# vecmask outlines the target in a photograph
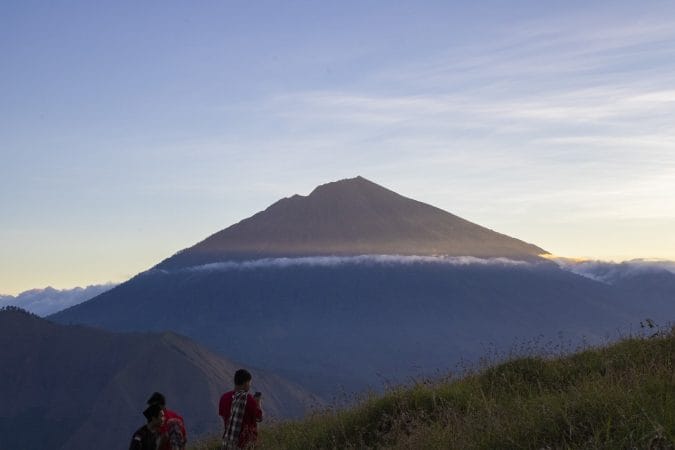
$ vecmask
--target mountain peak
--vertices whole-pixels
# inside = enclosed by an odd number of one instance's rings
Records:
[[[344,179],[320,185],[311,192],[308,197],[325,196],[368,196],[399,195],[394,192],[383,187],[361,176],[355,176],[357,177]]]
[[[295,195],[278,201],[263,211],[215,234],[192,247],[162,262],[157,268],[182,267],[226,260],[322,255],[352,255],[377,254],[470,256],[481,257],[506,257],[518,259],[533,259],[546,252],[540,248],[482,227],[435,207],[400,195],[361,176],[319,185],[307,196]]]
[[[316,187],[310,195],[319,192],[335,190],[352,189],[365,189],[373,187],[382,187],[359,175],[352,178],[347,178],[323,184]]]

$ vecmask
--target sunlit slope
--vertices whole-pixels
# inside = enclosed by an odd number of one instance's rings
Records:
[[[159,264],[159,268],[175,268],[229,259],[308,255],[349,255],[370,254],[437,255],[489,257],[503,257],[532,260],[547,252],[538,247],[496,232],[429,205],[400,195],[361,177],[320,185],[308,196],[295,196],[278,201],[265,210],[215,234]]]

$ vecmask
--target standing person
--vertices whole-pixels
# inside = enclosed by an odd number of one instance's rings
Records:
[[[166,400],[164,395],[158,392],[154,392],[147,402],[148,405],[159,405],[162,409],[164,413],[164,422],[160,429],[160,440],[158,450],[184,450],[187,442],[187,435],[183,418],[175,412],[166,408]]]
[[[160,436],[159,431],[164,420],[164,412],[159,405],[154,404],[149,406],[142,412],[148,422],[133,434],[129,449],[130,450],[157,450]]]
[[[219,414],[223,419],[224,426],[223,443],[222,450],[244,449],[253,448],[257,439],[257,423],[262,421],[263,417],[261,396],[259,392],[254,396],[249,393],[252,377],[246,369],[240,369],[235,372],[234,379],[235,389],[222,395],[219,405]]]

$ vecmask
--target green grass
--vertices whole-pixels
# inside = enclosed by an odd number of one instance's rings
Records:
[[[529,357],[514,359],[466,376],[457,381],[427,382],[394,389],[383,395],[366,399],[349,410],[326,410],[299,421],[269,425],[261,429],[259,449],[358,449],[375,448],[410,449],[675,449],[675,331],[671,331],[648,338],[630,338],[606,348],[593,348],[570,356],[557,358]],[[195,444],[193,450],[214,450],[218,448],[216,439]]]

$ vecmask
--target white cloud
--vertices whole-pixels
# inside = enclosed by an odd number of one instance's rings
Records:
[[[554,258],[553,260],[563,269],[588,278],[608,284],[612,284],[621,279],[652,273],[665,272],[669,272],[675,275],[675,261],[659,260],[651,260],[637,259],[618,263],[612,262],[592,260],[588,261],[579,261],[563,258]]]
[[[226,261],[172,270],[152,269],[146,273],[151,274],[156,271],[163,273],[188,272],[222,272],[276,268],[283,269],[297,267],[330,267],[353,266],[406,266],[436,264],[450,266],[484,266],[507,267],[525,267],[536,268],[541,264],[504,258],[480,258],[467,256],[461,257],[398,255],[360,255],[358,256],[320,256],[269,258],[241,261]],[[606,284],[612,284],[622,279],[657,272],[668,272],[675,275],[675,261],[638,259],[621,262],[590,260],[581,260],[559,257],[550,257],[561,269]]]
[[[11,306],[17,306],[40,316],[44,317],[88,300],[100,294],[113,288],[117,284],[109,283],[100,285],[92,285],[85,287],[77,287],[70,289],[62,289],[60,290],[49,287],[42,289],[34,289],[25,291],[15,296],[7,295],[0,295],[0,307]]]
[[[284,268],[301,266],[322,267],[332,267],[350,265],[404,265],[427,264],[439,264],[457,266],[476,265],[521,266],[530,264],[526,262],[502,258],[479,258],[467,256],[462,257],[390,255],[359,255],[357,256],[320,256],[298,257],[266,258],[254,260],[238,261],[226,261],[196,266],[178,270],[183,271],[217,271],[246,270],[264,268]],[[162,272],[172,272],[161,269]]]

